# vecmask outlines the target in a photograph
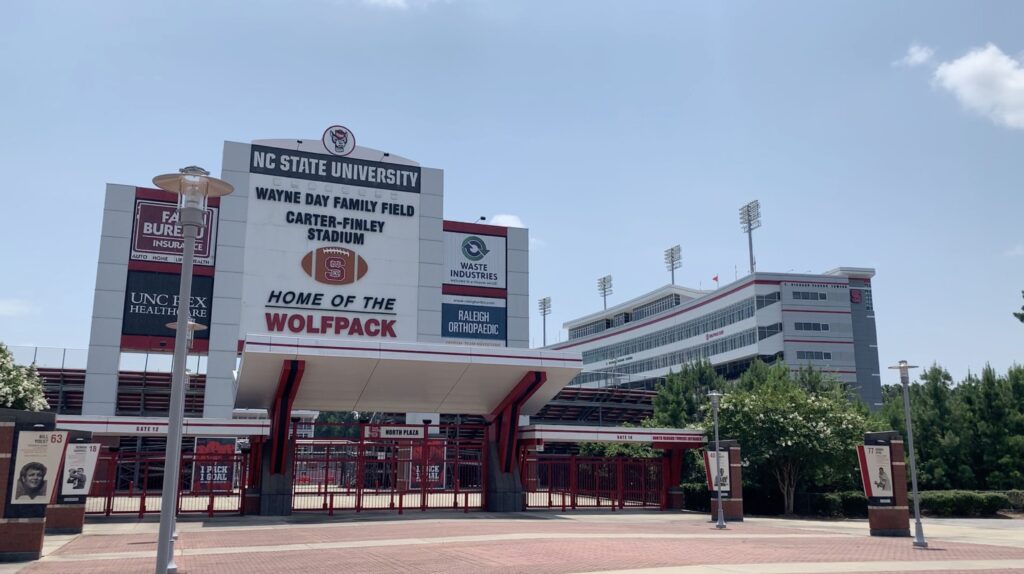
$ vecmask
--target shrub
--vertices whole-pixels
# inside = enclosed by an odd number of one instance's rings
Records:
[[[710,512],[710,495],[706,483],[699,482],[697,483],[684,483],[680,485],[684,495],[684,508],[688,510]]]
[[[1015,511],[1019,511],[1024,510],[1024,490],[1009,490],[1004,493],[1008,500],[1008,508]]]
[[[847,517],[867,517],[867,498],[861,491],[845,491],[839,493],[841,501],[842,514]]]
[[[949,491],[926,491],[921,493],[921,511],[934,516],[947,517],[953,516],[960,517],[985,516],[993,516],[1000,510],[1010,506],[1009,499],[1005,494],[992,492],[982,493],[957,490]]]

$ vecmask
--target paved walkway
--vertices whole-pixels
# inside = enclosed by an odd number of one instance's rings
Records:
[[[273,519],[257,517],[181,522],[176,561],[182,574],[314,572],[379,573],[387,572],[502,573],[520,572],[562,574],[602,572],[711,574],[736,573],[884,573],[921,572],[1024,573],[1024,520],[925,520],[928,550],[913,549],[910,539],[869,538],[865,521],[814,521],[753,518],[718,532],[703,515],[645,512],[623,513],[587,512],[568,514],[533,512],[517,515],[440,513],[402,516],[369,513],[328,518],[321,515]],[[0,573],[146,573],[154,571],[157,522],[148,520],[141,522],[98,521],[87,524],[83,536],[49,537],[44,558],[37,562],[0,568]]]

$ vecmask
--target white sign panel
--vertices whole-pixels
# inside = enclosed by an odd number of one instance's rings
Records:
[[[890,498],[894,496],[892,472],[891,467],[891,455],[889,446],[865,445],[863,449],[864,459],[869,485],[867,492],[870,498]]]
[[[81,444],[69,444],[64,456],[63,473],[60,494],[66,496],[87,495],[91,487],[101,445],[97,443],[91,443]]]
[[[419,266],[420,167],[378,162],[253,145],[250,158],[250,181],[243,295],[242,335],[265,334],[315,338],[352,338],[364,340],[415,340],[417,335]]]
[[[64,431],[20,431],[18,437],[18,444],[14,465],[15,471],[11,499],[11,504],[48,504],[53,493],[55,480],[60,480],[58,469],[68,432]]]
[[[424,438],[424,429],[422,426],[418,427],[412,426],[390,426],[372,425],[365,427],[364,433],[366,438],[379,439],[420,439]]]
[[[444,235],[445,247],[445,275],[442,281],[447,284],[506,289],[506,237],[446,231]]]
[[[725,451],[721,452],[713,451],[706,451],[706,471],[708,474],[708,482],[709,490],[714,491],[721,489],[723,495],[728,495],[730,488],[730,478],[729,453]]]

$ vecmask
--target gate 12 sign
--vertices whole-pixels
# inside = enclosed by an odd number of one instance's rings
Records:
[[[869,505],[878,506],[890,506],[895,505],[890,447],[886,445],[858,445],[858,456],[865,495],[868,499]]]

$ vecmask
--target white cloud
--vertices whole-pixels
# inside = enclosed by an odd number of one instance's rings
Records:
[[[1024,257],[1024,243],[1019,243],[1014,246],[1004,251],[1003,255],[1007,257]]]
[[[498,214],[493,216],[490,220],[485,223],[498,226],[508,227],[526,228],[526,226],[518,216],[509,214]]]
[[[961,104],[967,109],[986,116],[995,123],[1012,128],[1024,129],[1024,69],[1021,62],[1005,54],[996,45],[988,44],[984,48],[974,49],[958,59],[941,63],[934,72],[933,82],[954,95]]]
[[[0,299],[0,317],[11,317],[29,315],[36,312],[35,306],[29,301],[18,299]]]
[[[910,67],[918,66],[928,62],[934,54],[934,50],[929,47],[916,44],[911,44],[903,58],[896,60],[891,64],[895,66]]]

